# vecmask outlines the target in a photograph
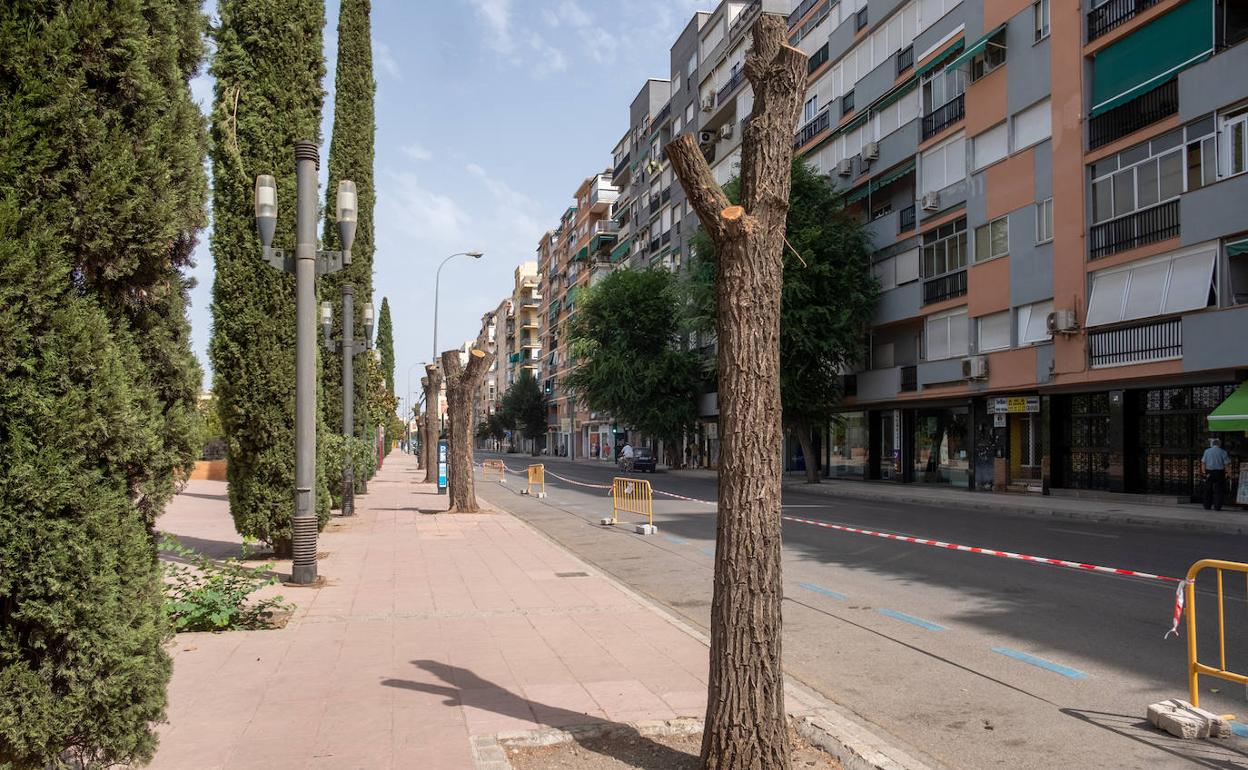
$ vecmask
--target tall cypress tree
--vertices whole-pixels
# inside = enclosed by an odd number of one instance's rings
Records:
[[[328,161],[328,181],[323,241],[328,249],[340,249],[335,217],[336,189],[339,180],[349,179],[355,182],[358,196],[358,224],[352,251],[352,265],[340,272],[326,277],[320,284],[320,299],[333,303],[334,339],[340,339],[342,324],[341,286],[351,284],[354,288],[354,331],[362,337],[363,308],[372,298],[372,273],[374,242],[374,142],[375,132],[374,101],[375,87],[371,47],[371,0],[342,0],[339,10],[334,100],[334,121]],[[322,371],[322,414],[331,430],[340,431],[342,421],[341,356],[328,356]],[[355,357],[355,435],[366,438],[365,431],[368,421],[368,365],[363,355]]]
[[[379,352],[381,366],[387,390],[391,395],[395,395],[395,360],[392,322],[388,298],[383,297],[377,324],[377,336],[376,347]]]
[[[166,632],[159,569],[148,528],[172,492],[175,469],[188,467],[195,451],[190,413],[200,381],[187,341],[184,268],[204,217],[203,124],[187,87],[202,55],[204,22],[196,0],[148,0],[107,4],[21,0],[0,6],[0,250],[0,519],[0,765],[22,768],[60,766],[70,758],[87,767],[145,761],[156,747],[150,725],[162,718],[170,664],[161,644]]]
[[[213,178],[213,227],[210,241],[216,268],[212,305],[214,328],[210,348],[219,415],[225,435],[231,512],[239,532],[271,543],[282,553],[289,548],[294,501],[295,313],[294,279],[264,263],[254,221],[253,190],[257,174],[273,174],[277,180],[278,218],[274,246],[293,248],[295,238],[296,188],[293,155],[296,140],[318,138],[322,101],[324,8],[322,0],[221,0],[218,4],[219,25],[214,31],[217,48],[211,70],[216,79],[214,109],[211,122]],[[318,463],[317,510],[322,522],[327,521],[329,500],[322,463]]]

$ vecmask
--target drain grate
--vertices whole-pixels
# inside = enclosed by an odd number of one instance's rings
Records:
[[[590,575],[586,572],[579,571],[575,572],[558,572],[554,575],[559,578],[587,577]]]

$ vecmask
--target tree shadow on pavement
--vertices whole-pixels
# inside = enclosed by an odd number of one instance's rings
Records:
[[[414,660],[414,665],[442,680],[446,685],[399,679],[384,679],[382,686],[432,694],[445,697],[444,705],[469,707],[568,731],[584,750],[600,754],[632,765],[642,770],[671,770],[696,766],[697,758],[663,745],[640,734],[635,727],[525,698],[479,676],[467,669],[432,660]]]

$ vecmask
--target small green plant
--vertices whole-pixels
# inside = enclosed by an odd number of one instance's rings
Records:
[[[256,592],[279,581],[271,571],[274,566],[272,562],[255,567],[248,567],[235,558],[218,561],[185,546],[166,534],[160,544],[162,550],[182,558],[182,562],[166,562],[164,566],[167,577],[165,611],[175,631],[209,631],[262,629],[273,627],[274,615],[292,609],[280,596],[252,601],[248,598]],[[244,555],[249,554],[254,544],[244,541]]]

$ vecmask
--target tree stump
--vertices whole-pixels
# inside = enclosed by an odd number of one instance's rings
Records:
[[[669,160],[701,222],[716,245],[718,256],[716,280],[721,461],[719,472],[717,540],[711,619],[711,646],[708,701],[702,747],[702,765],[709,770],[788,770],[789,760],[781,652],[781,495],[782,445],[779,365],[780,315],[785,228],[789,202],[793,136],[806,87],[807,55],[787,44],[784,18],[763,13],[752,27],[753,45],[744,66],[755,95],[753,111],[744,129],[740,172],[741,206],[730,205],[692,135],[685,133],[666,147]]]
[[[459,349],[442,353],[442,363],[446,378],[449,424],[448,432],[449,446],[449,512],[474,513],[480,510],[475,497],[471,418],[472,403],[494,361],[495,354],[482,349],[486,345],[480,338],[469,353],[467,367],[462,366]]]
[[[438,472],[437,447],[440,429],[440,406],[439,402],[442,379],[442,374],[436,364],[427,364],[426,375],[421,381],[425,395],[425,415],[421,425],[423,444],[422,454],[426,470],[425,483],[438,483]]]

